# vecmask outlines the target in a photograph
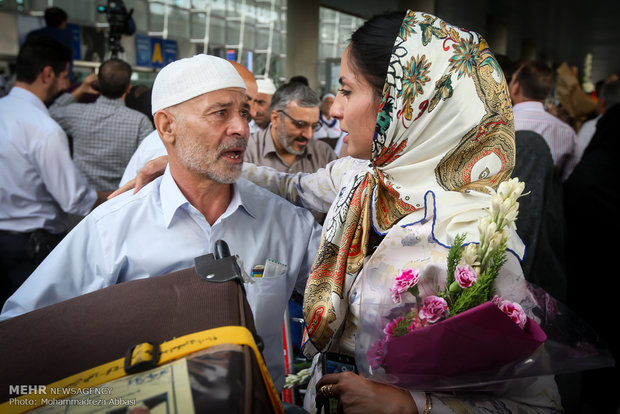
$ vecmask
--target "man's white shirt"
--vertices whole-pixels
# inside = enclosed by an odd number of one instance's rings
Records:
[[[125,281],[157,276],[193,266],[193,258],[212,252],[216,240],[226,240],[232,254],[237,254],[242,260],[244,269],[249,275],[254,265],[263,265],[270,260],[285,265],[286,269],[278,274],[267,275],[246,286],[248,300],[254,313],[257,330],[265,342],[264,357],[277,388],[281,389],[284,382],[284,368],[282,338],[282,322],[284,313],[294,287],[302,292],[319,245],[321,229],[309,212],[243,179],[233,185],[233,197],[227,209],[211,226],[200,212],[189,203],[177,186],[168,168],[164,174],[134,195],[128,192],[106,202],[92,212],[76,226],[5,304],[0,319],[6,319],[48,305]]]

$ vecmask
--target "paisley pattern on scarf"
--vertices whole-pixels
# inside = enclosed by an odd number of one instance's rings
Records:
[[[512,171],[515,153],[512,109],[505,79],[486,42],[476,33],[457,28],[432,15],[410,11],[404,19],[393,48],[376,123],[370,171],[340,194],[324,225],[324,237],[306,287],[304,305],[307,333],[312,345],[304,348],[306,355],[328,348],[332,337],[339,330],[347,310],[346,295],[369,253],[369,241],[374,233],[384,234],[405,217],[409,223],[423,219],[426,193],[432,191],[436,199],[436,235],[442,244],[449,244],[451,236],[446,229],[458,229],[458,216],[467,210],[481,211],[488,205],[487,187],[496,188]]]

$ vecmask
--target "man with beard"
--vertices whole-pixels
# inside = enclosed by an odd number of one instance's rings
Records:
[[[243,179],[239,179],[248,135],[249,106],[247,102],[244,82],[229,61],[212,56],[198,55],[169,64],[158,75],[152,88],[152,110],[156,127],[168,153],[168,166],[163,175],[134,194],[128,192],[109,200],[79,223],[6,303],[0,320],[115,284],[136,279],[158,276],[193,266],[194,258],[213,252],[216,240],[226,240],[231,252],[242,259],[245,272],[250,274],[256,265],[265,265],[264,277],[246,285],[247,297],[254,314],[257,330],[265,342],[264,354],[267,367],[279,391],[284,384],[284,360],[282,356],[282,323],[284,312],[294,288],[302,292],[319,244],[320,228],[308,212]]]
[[[136,177],[144,166],[150,161],[156,159],[161,159],[161,165],[166,165],[167,161],[167,151],[156,129],[145,137],[129,160],[122,177],[119,186],[123,186]],[[247,101],[251,118],[253,119],[257,112],[256,98],[258,94],[257,82],[253,74],[244,66],[232,60],[228,60],[233,66],[245,83]]]
[[[86,216],[97,200],[105,199],[87,186],[86,180],[75,167],[70,156],[67,137],[63,130],[50,116],[46,107],[59,92],[69,86],[68,70],[72,52],[59,42],[49,37],[39,37],[26,42],[21,48],[17,58],[16,83],[9,94],[0,100],[0,204],[0,266],[2,274],[0,278],[0,303],[4,302],[21,284],[63,236],[67,229],[66,213]]]
[[[338,157],[329,145],[319,140],[312,139],[316,129],[320,127],[319,120],[319,111],[320,101],[314,91],[304,84],[297,82],[292,82],[279,87],[273,96],[269,110],[271,122],[267,128],[251,135],[248,144],[248,148],[245,154],[244,161],[259,165],[271,167],[279,171],[290,173],[302,172],[313,173]]]

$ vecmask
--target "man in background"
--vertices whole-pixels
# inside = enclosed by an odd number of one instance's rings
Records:
[[[337,158],[331,147],[320,140],[311,139],[319,125],[319,108],[320,102],[315,92],[308,87],[300,83],[289,83],[278,88],[273,96],[269,110],[270,121],[267,128],[257,133],[251,134],[244,160],[259,165],[268,166],[283,172],[293,173],[300,172],[314,172]]]
[[[272,80],[268,78],[263,79],[259,79],[256,81],[258,89],[256,94],[252,99],[255,111],[252,117],[252,121],[250,124],[250,132],[254,133],[266,128],[270,123],[269,109],[273,95],[276,90],[275,86]]]
[[[313,136],[316,139],[322,139],[333,148],[335,148],[342,134],[342,130],[340,128],[339,120],[330,116],[329,112],[334,101],[335,97],[333,94],[329,93],[323,96],[321,100],[320,113],[320,128],[316,130]]]
[[[16,82],[9,95],[0,99],[0,191],[0,303],[4,302],[21,284],[62,238],[68,227],[65,213],[86,215],[98,199],[98,194],[89,188],[85,179],[72,162],[69,152],[67,136],[59,125],[50,117],[46,105],[62,90],[69,86],[68,69],[72,51],[50,37],[40,37],[24,43],[18,54],[16,69]],[[104,194],[99,194],[99,201],[104,200]]]
[[[320,102],[315,92],[310,88],[301,83],[296,82],[283,85],[277,89],[272,99],[269,111],[271,121],[267,128],[251,135],[248,143],[248,147],[244,157],[244,161],[273,168],[281,172],[294,173],[301,172],[312,173],[325,166],[331,161],[337,159],[337,155],[330,146],[321,140],[313,139],[313,134],[319,126],[319,108]],[[314,213],[315,217],[321,224],[324,219],[324,214]]]
[[[544,103],[554,85],[554,74],[550,68],[542,64],[534,62],[524,62],[515,72],[510,82],[509,87],[513,104],[515,130],[528,130],[536,132],[542,136],[549,146],[554,162],[556,174],[563,180],[567,179],[576,164],[576,158],[575,154],[577,142],[577,135],[573,128],[545,110]]]
[[[39,36],[48,36],[58,41],[68,48],[72,50],[73,38],[72,33],[67,28],[68,15],[63,9],[56,7],[50,7],[45,10],[44,14],[45,26],[39,29],[34,30],[29,33],[26,38],[26,41],[31,40]],[[69,78],[71,81],[73,74],[73,60],[71,60],[69,70]]]
[[[136,110],[126,107],[124,100],[131,87],[130,81],[132,72],[130,64],[118,59],[111,59],[100,65],[99,74],[88,75],[83,83],[71,92],[61,95],[49,109],[51,115],[73,139],[73,157],[76,165],[85,176],[90,186],[98,191],[111,191],[117,188],[127,164],[141,142],[153,129],[153,125],[147,116]],[[87,104],[77,102],[84,93],[101,93],[96,102]]]

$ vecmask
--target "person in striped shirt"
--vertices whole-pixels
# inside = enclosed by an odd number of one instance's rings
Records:
[[[578,160],[576,156],[577,140],[577,135],[574,129],[569,125],[545,110],[544,102],[553,86],[554,78],[553,71],[545,65],[535,62],[523,62],[515,72],[510,82],[509,87],[513,104],[515,130],[530,130],[542,135],[550,148],[554,163],[556,173],[563,181],[567,179],[574,168]]]

